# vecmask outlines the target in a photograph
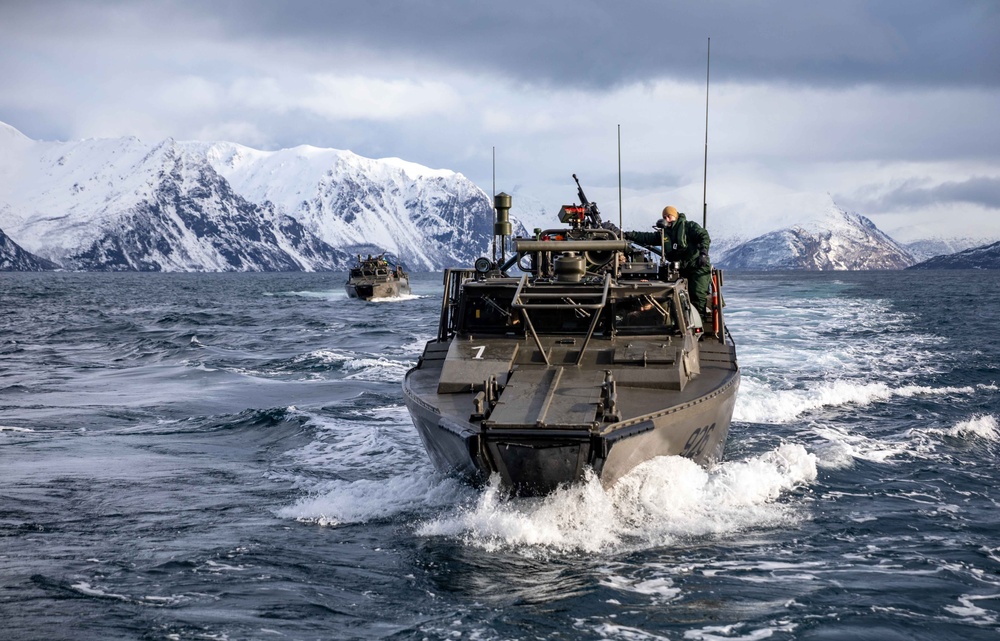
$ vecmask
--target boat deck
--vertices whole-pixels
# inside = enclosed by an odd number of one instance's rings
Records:
[[[617,383],[617,408],[621,414],[619,424],[628,424],[650,416],[675,411],[721,391],[736,378],[735,347],[714,341],[703,341],[698,347],[700,374],[688,379],[681,389],[671,382],[682,363],[666,359],[634,359],[622,363],[622,354],[628,343],[620,339],[594,339],[583,362],[578,366],[566,363],[574,360],[571,353],[560,359],[557,351],[549,357],[553,365],[547,366],[525,341],[510,341],[521,346],[521,350],[502,350],[517,355],[496,362],[492,371],[504,392],[483,427],[536,427],[554,429],[597,425],[597,412],[606,371],[611,370]],[[477,372],[479,382],[467,380],[463,388],[439,389],[442,373],[451,345],[450,341],[428,343],[420,368],[410,371],[405,384],[418,401],[442,415],[471,417],[474,410],[473,399],[483,387],[491,367],[489,359],[480,359]]]

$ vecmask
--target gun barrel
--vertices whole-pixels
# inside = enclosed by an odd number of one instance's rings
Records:
[[[586,206],[590,204],[584,193],[579,181],[575,173],[572,176],[578,187],[578,195],[581,201],[582,205]]]

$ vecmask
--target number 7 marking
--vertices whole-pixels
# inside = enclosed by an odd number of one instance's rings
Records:
[[[482,346],[472,347],[473,350],[476,350],[476,354],[473,357],[474,360],[483,360],[483,354],[487,346]]]

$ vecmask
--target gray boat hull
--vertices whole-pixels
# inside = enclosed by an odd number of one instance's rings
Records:
[[[388,298],[395,298],[412,293],[406,276],[384,280],[368,279],[352,279],[346,283],[346,291],[349,297],[365,300]]]
[[[431,388],[439,377],[448,343],[431,341],[419,365],[408,372],[403,384],[404,400],[434,467],[442,473],[460,475],[478,483],[497,473],[504,485],[520,495],[545,494],[564,484],[578,482],[591,470],[605,487],[610,487],[639,464],[660,456],[680,455],[706,466],[722,458],[741,377],[734,361],[713,357],[732,353],[728,348],[706,349],[697,385],[689,385],[685,393],[619,386],[618,393],[622,398],[673,394],[673,400],[661,403],[658,410],[632,416],[618,422],[547,425],[543,424],[497,427],[472,415],[474,392],[438,394]],[[568,397],[585,398],[589,393],[584,384],[574,387],[572,380],[558,392]],[[597,380],[603,379],[603,371],[597,370]],[[573,374],[577,380],[585,378],[584,374]]]

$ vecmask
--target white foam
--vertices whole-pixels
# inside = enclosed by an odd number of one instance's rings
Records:
[[[814,427],[813,432],[827,443],[814,447],[821,467],[839,468],[848,467],[856,460],[864,460],[881,463],[892,463],[904,457],[930,457],[939,456],[938,451],[942,437],[972,442],[979,440],[989,442],[1000,442],[1000,431],[996,417],[988,415],[978,415],[947,428],[925,427],[911,429],[903,434],[883,438],[871,437],[858,433],[848,432],[845,428],[823,425]]]
[[[416,364],[410,361],[400,362],[387,359],[383,357],[375,358],[360,358],[350,359],[344,362],[344,366],[353,372],[346,376],[347,379],[380,382],[401,382],[407,371]]]
[[[417,294],[403,294],[393,297],[375,298],[367,302],[378,303],[387,303],[404,301],[415,300],[425,297]]]
[[[359,523],[390,518],[403,514],[468,502],[473,490],[454,479],[423,473],[412,473],[379,480],[337,481],[330,483],[322,493],[301,499],[291,506],[279,510],[278,516],[328,526]]]
[[[34,430],[27,428],[0,425],[0,432],[4,431],[19,432],[33,432]]]
[[[960,605],[954,606],[946,606],[944,609],[961,618],[966,622],[978,625],[995,626],[998,621],[997,613],[993,610],[988,610],[980,607],[973,602],[983,600],[991,601],[1000,599],[1000,594],[991,594],[989,595],[963,595],[957,598]]]
[[[751,527],[766,526],[797,520],[794,508],[777,503],[774,499],[816,479],[816,458],[799,445],[783,445],[768,453],[743,461],[726,462],[708,471],[682,457],[658,457],[639,466],[607,492],[594,477],[538,499],[509,499],[500,491],[497,479],[482,493],[474,506],[438,518],[418,528],[419,535],[461,537],[469,543],[489,550],[511,547],[531,552],[533,547],[562,551],[589,551],[669,545],[684,537],[723,535]]]
[[[963,421],[950,428],[942,430],[931,429],[927,432],[963,440],[978,439],[993,442],[1000,440],[1000,431],[996,417],[988,415],[977,415],[967,421]]]
[[[246,569],[244,566],[221,563],[211,560],[207,560],[205,564],[208,572],[216,573],[229,572],[240,572]]]
[[[295,409],[296,414],[307,417],[308,421],[318,429],[317,438],[300,448],[288,452],[288,456],[296,462],[296,466],[304,466],[321,469],[324,475],[333,473],[346,476],[370,475],[372,463],[377,462],[380,470],[429,471],[430,464],[404,407],[399,405],[355,410],[340,410],[338,417],[331,417]],[[308,485],[308,481],[300,480],[303,484]],[[312,488],[315,492],[323,488]]]
[[[298,297],[325,300],[345,300],[349,298],[345,289],[337,290],[303,291],[295,291],[272,293],[268,292],[263,295],[267,296],[277,296]]]
[[[977,388],[972,386],[954,387],[903,386],[894,388],[882,382],[865,382],[842,380],[821,383],[805,389],[774,390],[753,379],[743,378],[734,413],[734,420],[761,423],[789,423],[810,412],[826,408],[836,408],[850,405],[865,406],[897,397],[969,395],[976,393]]]
[[[423,353],[427,344],[433,337],[430,335],[424,335],[408,343],[403,344],[400,348],[400,353],[406,355],[418,356]]]
[[[600,581],[601,585],[620,591],[640,594],[655,597],[657,601],[668,601],[675,598],[681,594],[681,590],[677,588],[672,580],[666,577],[660,577],[638,580],[615,575],[611,575]]]
[[[909,374],[933,365],[927,352],[918,348],[939,338],[909,331],[911,316],[892,311],[887,302],[882,300],[862,301],[820,296],[808,299],[796,299],[797,306],[789,308],[787,298],[754,297],[754,310],[735,309],[726,316],[735,335],[740,337],[740,357],[745,363],[777,372],[795,371],[797,375],[840,371],[846,376],[872,372],[895,376]],[[885,341],[886,331],[908,332],[905,340]],[[834,341],[830,336],[844,333],[846,327],[855,330],[850,340]]]
[[[594,627],[594,631],[602,638],[611,639],[622,639],[628,641],[637,641],[660,640],[665,639],[665,637],[647,632],[639,628],[608,622],[603,622]],[[585,622],[577,619],[577,625],[582,626]]]
[[[140,596],[136,597],[110,592],[94,586],[87,582],[82,581],[77,583],[71,584],[71,588],[84,595],[108,599],[118,600],[130,603],[140,603],[148,605],[160,606],[175,605],[182,602],[185,598],[178,596]]]
[[[868,437],[862,434],[846,432],[843,428],[828,426],[819,426],[813,429],[818,436],[828,441],[829,445],[825,448],[818,448],[820,465],[824,467],[837,468],[849,467],[855,460],[864,460],[882,463],[889,462],[893,459],[912,450],[911,444],[904,441],[894,441]]]
[[[130,601],[131,599],[124,595],[112,593],[94,587],[90,584],[86,582],[79,582],[71,585],[70,587],[85,595],[116,599],[126,601]]]
[[[683,638],[695,641],[758,641],[770,638],[777,632],[793,632],[798,625],[787,621],[783,621],[775,625],[742,632],[748,624],[740,623],[723,626],[706,626],[699,629],[686,630]]]
[[[389,382],[402,381],[405,374],[415,363],[411,361],[395,361],[381,356],[373,357],[341,352],[334,350],[320,350],[295,358],[296,362],[315,359],[325,363],[338,365],[350,373],[346,375],[346,379],[379,382]]]
[[[995,443],[1000,441],[1000,431],[996,417],[989,415],[976,415],[971,418],[948,427],[940,427],[922,426],[908,430],[904,436],[910,446],[911,453],[915,456],[930,457],[940,456],[940,448],[948,440],[958,440],[974,446],[977,442]],[[949,449],[954,444],[948,444]]]

